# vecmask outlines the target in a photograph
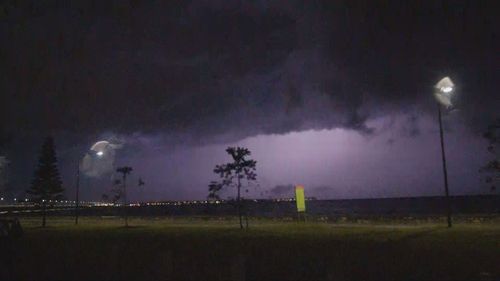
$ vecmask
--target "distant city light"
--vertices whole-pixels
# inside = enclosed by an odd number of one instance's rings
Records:
[[[103,156],[104,152],[103,151],[99,151],[95,154],[98,156]]]

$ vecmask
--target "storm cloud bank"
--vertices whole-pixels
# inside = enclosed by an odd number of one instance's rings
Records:
[[[430,108],[432,86],[441,76],[450,75],[458,84],[463,113],[471,124],[491,118],[494,110],[495,75],[493,60],[495,53],[493,10],[482,9],[482,3],[456,1],[440,4],[427,4],[325,1],[248,1],[141,2],[115,1],[76,1],[63,5],[50,1],[46,3],[5,4],[0,27],[2,62],[2,103],[1,134],[9,137],[20,132],[28,133],[67,132],[79,135],[98,135],[103,132],[160,134],[177,137],[189,142],[232,140],[254,135],[329,128],[351,128],[364,133],[373,132],[366,125],[366,121],[392,110],[400,110],[421,103]],[[480,110],[485,114],[469,114]]]
[[[380,162],[392,157],[388,147],[398,147],[402,141],[418,150],[427,149],[421,143],[430,141],[429,131],[435,130],[436,104],[432,95],[434,84],[444,76],[450,76],[456,84],[455,105],[459,110],[445,117],[445,131],[463,140],[459,147],[473,147],[477,153],[480,132],[499,116],[497,56],[498,44],[495,34],[495,10],[485,1],[227,1],[139,1],[43,1],[2,3],[0,18],[0,144],[11,161],[16,179],[30,177],[39,140],[50,133],[56,137],[62,164],[68,163],[66,174],[74,175],[76,164],[90,145],[98,140],[120,137],[125,147],[114,155],[112,161],[95,163],[104,166],[87,174],[98,178],[113,171],[116,163],[134,164],[138,174],[148,175],[148,186],[170,186],[176,190],[176,196],[187,198],[200,195],[210,177],[214,157],[213,146],[220,153],[226,145],[279,138],[283,141],[264,149],[265,144],[255,147],[262,157],[287,158],[276,152],[288,142],[293,144],[298,132],[335,141],[340,131],[362,137],[352,152],[367,147],[385,152],[377,155]],[[273,180],[262,183],[266,188],[296,182],[286,178],[295,176],[284,172],[279,177],[263,174]],[[325,189],[336,179],[323,174],[322,181],[306,180],[312,186]],[[203,149],[207,158],[201,163],[185,160],[180,156],[191,157]],[[311,178],[315,178],[313,169],[300,170]],[[318,159],[303,156],[312,167]],[[341,189],[348,190],[353,186],[345,181]],[[479,160],[475,159],[469,169],[475,169]],[[24,190],[26,180],[15,185]],[[150,194],[163,194],[158,188]],[[332,149],[324,146],[321,153]]]

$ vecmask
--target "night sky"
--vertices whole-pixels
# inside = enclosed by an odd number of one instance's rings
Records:
[[[250,197],[279,197],[292,195],[290,184],[304,184],[307,195],[322,198],[352,198],[441,195],[443,188],[436,103],[432,94],[434,83],[448,75],[457,84],[454,99],[456,109],[444,115],[446,152],[448,157],[451,194],[482,194],[490,192],[478,170],[489,158],[481,133],[500,115],[497,21],[493,1],[183,1],[64,1],[2,2],[0,8],[0,171],[3,194],[22,197],[32,178],[38,152],[45,136],[54,135],[66,196],[72,199],[78,162],[95,141],[106,140],[114,144],[113,158],[83,179],[83,200],[97,200],[111,185],[114,167],[127,164],[134,168],[131,179],[131,200],[199,199],[207,197],[209,180],[217,179],[212,167],[229,160],[224,150],[229,145],[248,146],[257,162],[258,186],[250,188]],[[143,187],[133,183],[140,177],[147,183]]]

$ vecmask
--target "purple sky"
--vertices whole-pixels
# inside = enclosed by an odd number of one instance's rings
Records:
[[[289,188],[287,192],[271,191],[278,185],[304,184],[306,188],[307,195],[322,198],[350,198],[414,196],[443,194],[443,183],[437,122],[436,116],[421,116],[418,122],[408,123],[408,118],[402,115],[387,117],[381,117],[367,123],[376,130],[373,135],[363,135],[354,130],[340,129],[310,130],[279,135],[261,135],[250,137],[234,143],[198,146],[180,146],[174,149],[144,146],[139,154],[120,160],[129,163],[141,163],[135,166],[134,175],[143,177],[148,185],[131,192],[136,200],[173,199],[204,199],[207,194],[207,185],[209,181],[217,178],[212,171],[215,165],[230,160],[223,150],[229,145],[238,145],[248,147],[252,152],[253,158],[257,160],[258,186],[250,188],[248,196],[260,198],[293,196],[293,190]],[[455,112],[444,118],[449,129],[446,133],[446,151],[448,155],[450,188],[452,194],[473,194],[488,193],[488,188],[480,182],[481,176],[477,171],[487,160],[486,143],[481,137],[475,136],[464,126],[459,123],[459,112]],[[226,196],[234,196],[234,190],[222,193]],[[411,135],[412,130],[419,130],[419,135]]]

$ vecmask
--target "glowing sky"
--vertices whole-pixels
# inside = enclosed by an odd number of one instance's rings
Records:
[[[243,139],[235,143],[206,145],[194,147],[181,145],[173,149],[147,145],[131,156],[121,158],[122,163],[141,163],[135,166],[134,175],[146,179],[147,185],[130,192],[138,199],[154,199],[160,197],[172,199],[204,199],[207,193],[207,185],[209,181],[216,178],[212,171],[215,165],[229,160],[224,151],[227,145],[241,145],[249,148],[252,152],[253,158],[258,161],[257,168],[259,186],[249,189],[249,196],[262,198],[292,196],[292,190],[280,191],[274,187],[292,184],[304,184],[309,196],[315,196],[319,198],[387,197],[429,195],[439,195],[443,193],[438,130],[436,116],[422,116],[416,124],[401,115],[376,119],[368,124],[375,129],[374,135],[363,135],[354,130],[339,129],[321,130],[311,130],[280,135],[260,135]],[[477,171],[487,158],[484,140],[470,133],[466,127],[456,122],[460,120],[457,115],[448,115],[445,120],[450,130],[446,135],[451,194],[471,194],[484,193],[489,190],[479,182],[481,178]],[[225,192],[225,196],[233,196],[232,192]]]

